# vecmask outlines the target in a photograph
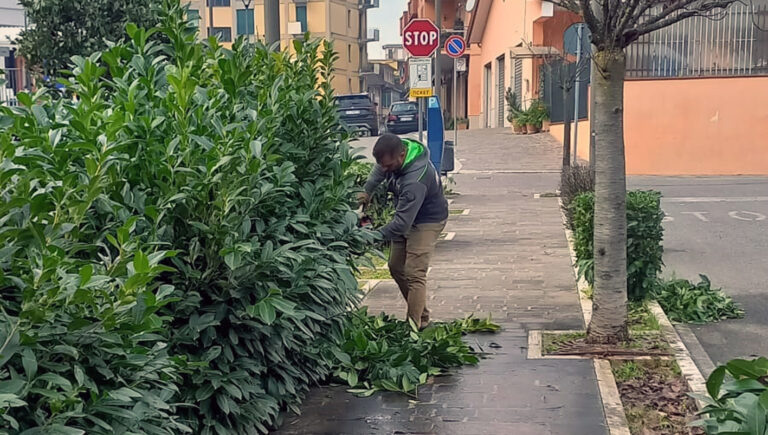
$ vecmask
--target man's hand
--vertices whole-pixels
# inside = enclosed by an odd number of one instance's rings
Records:
[[[359,194],[358,192],[357,198],[359,205],[363,206],[363,207],[367,206],[370,201],[370,196],[368,193],[364,192],[360,192]]]

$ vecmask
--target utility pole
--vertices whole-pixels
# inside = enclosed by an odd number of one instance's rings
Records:
[[[265,26],[265,36],[267,45],[269,46],[280,41],[280,13],[279,9],[280,5],[280,0],[264,0]]]
[[[210,37],[214,35],[214,21],[213,4],[213,0],[208,0],[209,19],[207,33],[208,37]]]
[[[439,46],[435,53],[434,78],[434,92],[440,101],[441,109],[445,103],[441,97],[441,84],[440,55],[442,45],[442,4],[441,0],[435,0],[435,23],[438,29],[438,34]]]
[[[580,100],[580,86],[582,47],[582,28],[583,24],[577,24],[577,38],[576,61],[575,85],[574,98],[574,116],[573,120],[574,124],[573,145],[573,163],[575,167],[578,163],[578,131]]]

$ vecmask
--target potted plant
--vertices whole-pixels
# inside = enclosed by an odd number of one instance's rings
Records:
[[[525,127],[527,134],[534,134],[539,132],[539,121],[537,113],[533,105],[529,109],[524,112],[524,116],[523,118]]]
[[[506,92],[505,97],[507,104],[507,119],[512,125],[513,131],[517,134],[523,134],[524,124],[520,123],[519,117],[523,112],[517,97],[516,93],[513,92],[511,87],[509,87]]]
[[[540,100],[536,100],[532,107],[536,120],[536,124],[540,127],[542,131],[549,131],[550,125],[550,120],[547,106],[544,102]]]
[[[522,111],[513,118],[513,126],[515,126],[515,132],[518,134],[528,134],[526,127],[529,121],[529,115],[526,111]]]
[[[457,121],[457,126],[459,130],[467,130],[469,125],[469,120],[465,118],[462,118]]]

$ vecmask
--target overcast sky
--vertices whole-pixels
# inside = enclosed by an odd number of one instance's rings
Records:
[[[368,28],[378,28],[380,31],[380,41],[368,44],[369,59],[384,59],[384,54],[381,46],[385,44],[401,43],[402,41],[399,31],[399,20],[403,12],[407,7],[408,0],[381,0],[379,8],[368,9]]]

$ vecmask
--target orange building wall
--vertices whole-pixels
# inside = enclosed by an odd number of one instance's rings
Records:
[[[627,81],[625,85],[625,138],[627,173],[651,175],[768,175],[768,77],[742,77],[738,78],[717,78]],[[582,131],[589,131],[588,121],[580,124],[579,155],[588,159],[588,135],[582,140]],[[551,134],[562,141],[562,126],[553,126]]]
[[[482,47],[473,46],[470,52],[470,62],[468,98],[468,117],[470,118],[471,128],[483,127],[486,117],[491,116],[492,126],[496,118],[497,98],[491,98],[491,110],[489,114],[483,114],[484,90],[484,66],[491,62],[492,80],[496,85],[497,69],[496,59],[501,55],[505,55],[505,86],[509,86],[510,77],[509,64],[509,49],[523,38],[525,23],[525,2],[505,2],[493,1],[488,16],[488,20],[483,36]],[[530,28],[526,34],[528,39],[532,38]],[[492,95],[495,96],[495,86],[491,86]],[[537,3],[529,0],[528,4]],[[528,17],[532,16],[529,10]]]

